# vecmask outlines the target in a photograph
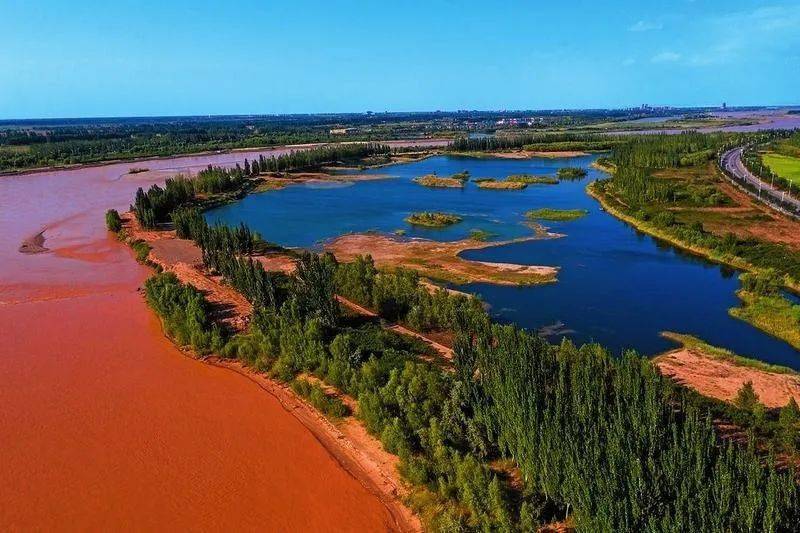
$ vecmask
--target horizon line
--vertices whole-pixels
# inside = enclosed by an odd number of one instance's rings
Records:
[[[606,107],[576,107],[529,109],[495,109],[413,110],[375,111],[367,110],[363,111],[270,113],[235,113],[227,114],[223,113],[172,115],[108,115],[29,117],[0,118],[0,124],[31,121],[86,120],[152,119],[207,118],[236,118],[241,119],[269,117],[318,116],[394,115],[405,114],[427,114],[484,113],[510,114],[515,113],[543,113],[566,112],[649,110],[722,110],[729,111],[763,109],[787,109],[800,108],[800,104],[786,104],[751,104],[721,107],[721,105],[703,105],[681,106],[665,104],[641,104],[634,106]]]

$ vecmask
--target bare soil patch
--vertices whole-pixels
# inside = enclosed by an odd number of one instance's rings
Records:
[[[462,251],[506,244],[509,242],[488,242],[484,243],[472,240],[441,242],[418,239],[404,239],[397,237],[378,234],[348,234],[340,237],[326,244],[325,248],[333,253],[339,260],[350,261],[359,255],[370,254],[378,267],[385,268],[403,267],[415,270],[424,276],[458,283],[481,282],[505,285],[518,285],[544,283],[555,281],[558,269],[550,266],[532,266],[504,263],[495,263],[464,260],[459,255]]]
[[[780,374],[749,367],[738,365],[731,361],[713,358],[691,349],[682,348],[665,353],[654,361],[663,374],[673,379],[678,383],[691,388],[703,395],[725,401],[732,401],[741,387],[748,381],[752,381],[754,389],[765,406],[772,408],[784,407],[793,396],[800,403],[800,376],[793,374]]]

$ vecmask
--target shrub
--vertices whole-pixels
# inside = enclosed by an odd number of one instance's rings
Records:
[[[106,225],[108,230],[117,233],[122,229],[122,220],[117,210],[114,209],[110,209],[106,212],[105,217]]]

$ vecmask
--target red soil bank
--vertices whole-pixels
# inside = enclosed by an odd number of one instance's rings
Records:
[[[84,169],[0,178],[0,460],[0,530],[63,529],[241,529],[331,531],[379,531],[393,528],[392,518],[382,504],[335,461],[306,428],[269,395],[248,379],[185,357],[161,333],[157,320],[136,290],[150,272],[135,263],[129,250],[109,237],[102,226],[106,208],[126,209],[138,185],[147,185],[188,166],[198,167],[244,159],[245,153],[148,161],[149,172],[128,176],[129,163]],[[44,229],[46,253],[20,254],[21,242]]]

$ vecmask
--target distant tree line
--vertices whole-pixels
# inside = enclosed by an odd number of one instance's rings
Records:
[[[449,146],[449,150],[460,152],[481,151],[495,151],[526,148],[537,150],[549,150],[553,151],[566,150],[604,150],[611,149],[622,141],[615,137],[608,135],[577,133],[564,133],[511,134],[490,136],[477,138],[463,137],[455,139]]]

